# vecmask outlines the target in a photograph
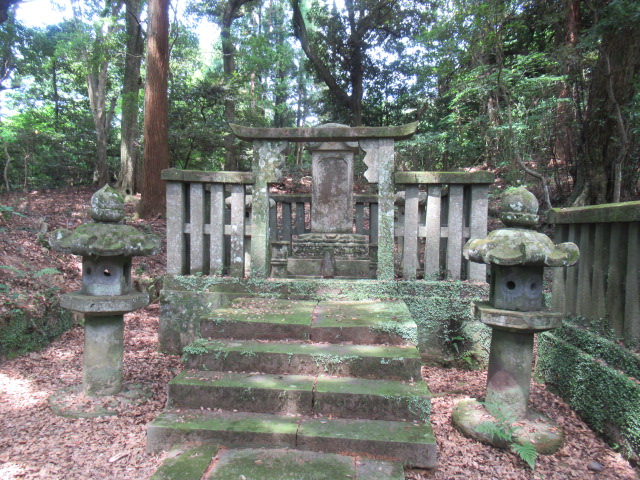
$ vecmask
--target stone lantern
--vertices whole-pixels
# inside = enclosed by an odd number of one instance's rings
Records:
[[[83,391],[87,396],[105,396],[118,394],[122,386],[122,377],[124,314],[148,305],[149,299],[148,294],[137,292],[133,289],[131,279],[131,257],[136,256],[146,256],[158,253],[161,245],[160,239],[155,236],[142,233],[133,227],[124,224],[124,199],[116,190],[106,185],[91,198],[91,216],[94,221],[81,225],[73,231],[59,229],[51,233],[50,244],[54,250],[82,256],[82,286],[80,291],[63,295],[60,302],[62,307],[84,315]]]
[[[564,267],[574,265],[579,257],[578,247],[572,243],[555,244],[544,234],[531,230],[538,222],[538,203],[534,195],[521,186],[503,195],[501,219],[508,228],[493,231],[485,239],[472,239],[464,246],[464,257],[474,262],[490,264],[491,275],[489,303],[476,303],[475,309],[477,318],[492,328],[491,344],[485,401],[484,405],[474,399],[458,402],[453,413],[453,424],[468,436],[501,447],[509,446],[505,440],[498,439],[478,427],[492,418],[502,424],[517,424],[513,440],[518,443],[531,442],[538,452],[546,454],[555,452],[562,444],[563,434],[551,420],[539,413],[528,409],[533,354],[534,334],[562,326],[562,313],[544,310],[542,288],[544,267]]]

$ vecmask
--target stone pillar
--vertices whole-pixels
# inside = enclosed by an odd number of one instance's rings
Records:
[[[85,335],[83,359],[83,387],[85,394],[92,396],[101,396],[114,395],[120,392],[122,385],[124,322],[122,315],[100,316],[85,315],[85,324],[84,331]]]
[[[502,417],[519,420],[525,418],[527,411],[527,406],[530,390],[530,383],[533,355],[533,345],[534,335],[529,333],[518,333],[495,329],[492,334],[486,395],[485,404],[490,413],[496,416],[500,416],[498,410],[502,410]]]
[[[359,145],[367,154],[364,161],[369,168],[364,176],[372,183],[378,183],[378,241],[377,264],[377,278],[381,280],[394,280],[395,276],[394,267],[394,211],[395,193],[394,170],[394,140],[390,138],[362,140]]]
[[[251,276],[257,278],[265,278],[269,276],[270,270],[269,200],[268,184],[278,181],[281,175],[279,168],[285,163],[285,157],[283,152],[288,145],[288,141],[269,141],[255,140],[253,144],[254,150],[253,171],[255,175],[255,183],[252,197],[251,230]]]

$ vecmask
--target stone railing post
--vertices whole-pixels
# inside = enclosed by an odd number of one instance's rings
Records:
[[[253,141],[254,150],[253,171],[255,175],[255,181],[252,199],[252,209],[251,214],[252,228],[251,251],[251,277],[264,278],[269,277],[270,267],[269,204],[268,184],[278,181],[281,175],[280,168],[284,163],[285,159],[283,152],[288,145],[288,141],[272,141],[257,140]]]

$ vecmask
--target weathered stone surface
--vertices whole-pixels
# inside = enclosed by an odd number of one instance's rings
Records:
[[[499,412],[514,420],[525,419],[530,391],[530,385],[533,355],[533,334],[527,333],[515,333],[494,328],[492,335],[487,381],[486,404],[488,410],[495,414]]]
[[[86,315],[84,329],[83,378],[83,387],[86,395],[99,396],[115,395],[120,391],[122,384],[123,342],[124,328],[124,321],[122,315],[102,316],[98,317]]]
[[[196,371],[184,371],[169,383],[169,397],[170,405],[177,408],[221,408],[227,410],[240,410],[246,412],[288,414],[311,414],[313,406],[312,394],[316,377],[299,375],[275,375]]]
[[[147,449],[152,452],[169,449],[174,445],[187,442],[217,444],[228,446],[258,447],[266,445],[277,447],[295,447],[299,418],[294,416],[285,416],[240,412],[212,412],[197,410],[184,410],[179,412],[169,411],[163,413],[147,426]]]
[[[552,224],[594,223],[636,222],[640,220],[640,201],[634,201],[588,206],[584,207],[552,208],[548,215],[548,222]]]
[[[323,233],[351,233],[353,226],[353,151],[348,150],[344,144],[334,145],[336,150],[330,149],[326,144],[322,144],[318,149],[312,150],[312,181],[311,228],[312,232]],[[345,148],[342,150],[336,149],[341,147]]]
[[[431,426],[427,424],[414,424],[405,422],[373,421],[350,419],[340,419],[326,420],[320,419],[306,419],[301,422],[297,437],[297,446],[304,449],[309,449],[327,452],[342,452],[346,451],[382,457],[401,461],[407,466],[423,468],[435,468],[437,449]]]
[[[216,445],[202,445],[195,447],[186,449],[182,448],[173,449],[169,456],[151,478],[150,480],[200,480],[207,469],[218,449]]]
[[[54,250],[77,255],[102,257],[107,256],[143,256],[154,255],[160,251],[161,243],[160,238],[154,235],[144,234],[132,226],[116,224],[87,223],[79,226],[72,232],[65,229],[59,229],[52,232],[49,238],[50,244]]]
[[[160,295],[160,314],[158,332],[159,351],[176,355],[182,354],[183,347],[201,336],[200,329],[201,319],[210,315],[211,311],[226,304],[238,296],[245,296],[246,292],[240,293],[232,292],[197,292],[166,288],[171,286],[170,277],[166,277],[169,281],[165,286]]]
[[[504,266],[492,264],[491,269],[490,300],[490,304],[496,308],[509,310],[526,311],[534,311],[543,309],[543,300],[542,289],[544,268],[537,266]]]
[[[287,142],[281,141],[254,141],[254,158],[252,167],[255,175],[255,183],[252,198],[252,208],[251,215],[252,227],[251,250],[251,275],[257,278],[265,278],[269,276],[270,264],[269,201],[268,184],[278,181],[281,176],[280,169],[285,161],[284,151],[287,146]],[[244,204],[241,212],[244,214]]]
[[[463,250],[464,257],[475,262],[483,262],[487,264],[559,267],[574,265],[578,260],[579,253],[578,248],[574,243],[568,242],[556,245],[544,234],[529,230],[512,228],[492,231],[486,238],[469,240]]]
[[[247,480],[335,480],[339,479],[382,480],[404,480],[404,472],[401,464],[367,459],[356,459],[346,456],[298,450],[282,449],[239,449],[225,451],[221,454],[218,462],[206,480],[238,480],[244,476]]]
[[[87,295],[78,292],[61,295],[60,305],[65,308],[75,312],[90,314],[93,316],[108,315],[121,315],[146,306],[149,302],[149,295],[146,293],[134,293],[125,295],[111,296],[101,296]]]
[[[116,223],[124,220],[124,199],[120,193],[106,184],[93,195],[90,202],[91,208],[91,216],[94,221],[99,222],[105,222]]]
[[[431,406],[429,391],[421,379],[416,379],[417,383],[404,383],[388,380],[373,380],[352,378],[320,376],[316,384],[314,398],[314,412],[326,417],[331,416],[343,418],[362,418],[393,421],[402,420],[429,421]]]
[[[300,141],[332,142],[351,141],[363,139],[392,139],[399,140],[411,138],[417,129],[418,122],[398,126],[380,127],[358,127],[338,126],[331,124],[325,126],[313,127],[283,128],[269,128],[247,127],[234,124],[230,124],[235,135],[242,140],[277,140]]]
[[[369,246],[366,237],[362,235],[347,233],[343,234],[333,233],[311,233],[299,235],[292,242],[292,254],[297,257],[306,258],[323,258],[324,252],[328,249],[332,250],[336,258],[345,259],[369,259]]]
[[[555,453],[563,446],[564,436],[558,425],[547,417],[537,412],[530,410],[525,418],[521,419],[514,423],[515,429],[512,442],[520,445],[529,442],[533,445],[538,453],[547,455]],[[509,448],[512,443],[486,433],[479,426],[492,423],[497,424],[496,420],[477,399],[468,399],[457,402],[452,414],[452,421],[454,426],[467,436],[481,442],[501,448]]]
[[[534,227],[537,223],[539,219],[537,214],[539,206],[538,202],[535,196],[524,187],[520,187],[515,189],[507,191],[502,197],[500,218],[507,227]]]
[[[287,260],[287,270],[288,274],[295,277],[318,278],[322,278],[322,258],[295,258],[289,257]],[[370,271],[371,263],[369,260],[347,259],[335,259],[335,268],[334,273],[336,277],[365,279],[370,277]]]
[[[491,184],[494,180],[494,173],[481,171],[475,172],[439,172],[417,171],[403,171],[395,173],[395,183],[400,184],[466,184]]]
[[[480,302],[475,305],[476,313],[476,317],[485,324],[493,328],[514,332],[527,333],[536,333],[552,329],[559,328],[562,324],[563,313],[559,312],[555,312],[547,310],[543,310],[535,312],[521,312],[498,309],[487,303]]]
[[[67,418],[95,418],[107,416],[116,416],[126,409],[145,404],[153,395],[148,386],[138,383],[129,383],[123,385],[120,391],[113,395],[103,396],[100,403],[83,401],[85,394],[82,385],[73,385],[59,390],[47,399],[49,406],[55,415]]]
[[[416,347],[391,346],[314,344],[287,342],[215,341],[200,344],[205,353],[186,356],[186,368],[222,371],[263,372],[261,373],[315,375],[325,373],[336,375],[370,378],[402,379],[407,380],[420,378],[421,360]]]
[[[417,345],[417,326],[404,302],[400,301],[321,301],[315,309],[310,339],[315,342],[373,344],[412,345]]]

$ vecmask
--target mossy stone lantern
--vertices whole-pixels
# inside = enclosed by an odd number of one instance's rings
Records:
[[[122,372],[124,321],[124,314],[147,305],[149,301],[148,294],[134,291],[131,279],[131,260],[133,256],[148,256],[159,252],[161,243],[157,236],[142,233],[135,228],[124,224],[124,199],[116,190],[106,185],[91,198],[91,216],[94,221],[82,225],[74,230],[58,229],[50,234],[50,244],[54,250],[82,256],[82,286],[79,292],[66,294],[61,297],[61,307],[84,314],[85,338],[83,360],[83,387],[85,395],[96,396],[114,395],[120,392],[122,385]]]
[[[514,442],[522,443],[530,441],[539,453],[552,453],[562,445],[562,433],[550,419],[528,408],[535,333],[557,328],[561,325],[562,314],[544,309],[542,290],[544,267],[564,267],[574,265],[579,257],[578,247],[572,243],[555,244],[544,234],[531,230],[538,222],[538,201],[524,186],[507,192],[503,195],[501,219],[508,228],[496,230],[483,239],[471,239],[463,249],[464,257],[472,261],[490,265],[491,277],[489,302],[480,302],[475,305],[476,316],[492,329],[486,396],[484,406],[476,400],[461,401],[454,409],[453,418],[454,425],[469,436],[502,447],[507,446],[504,441],[485,433],[478,427],[492,417],[500,422],[517,423],[523,428],[516,429]]]

